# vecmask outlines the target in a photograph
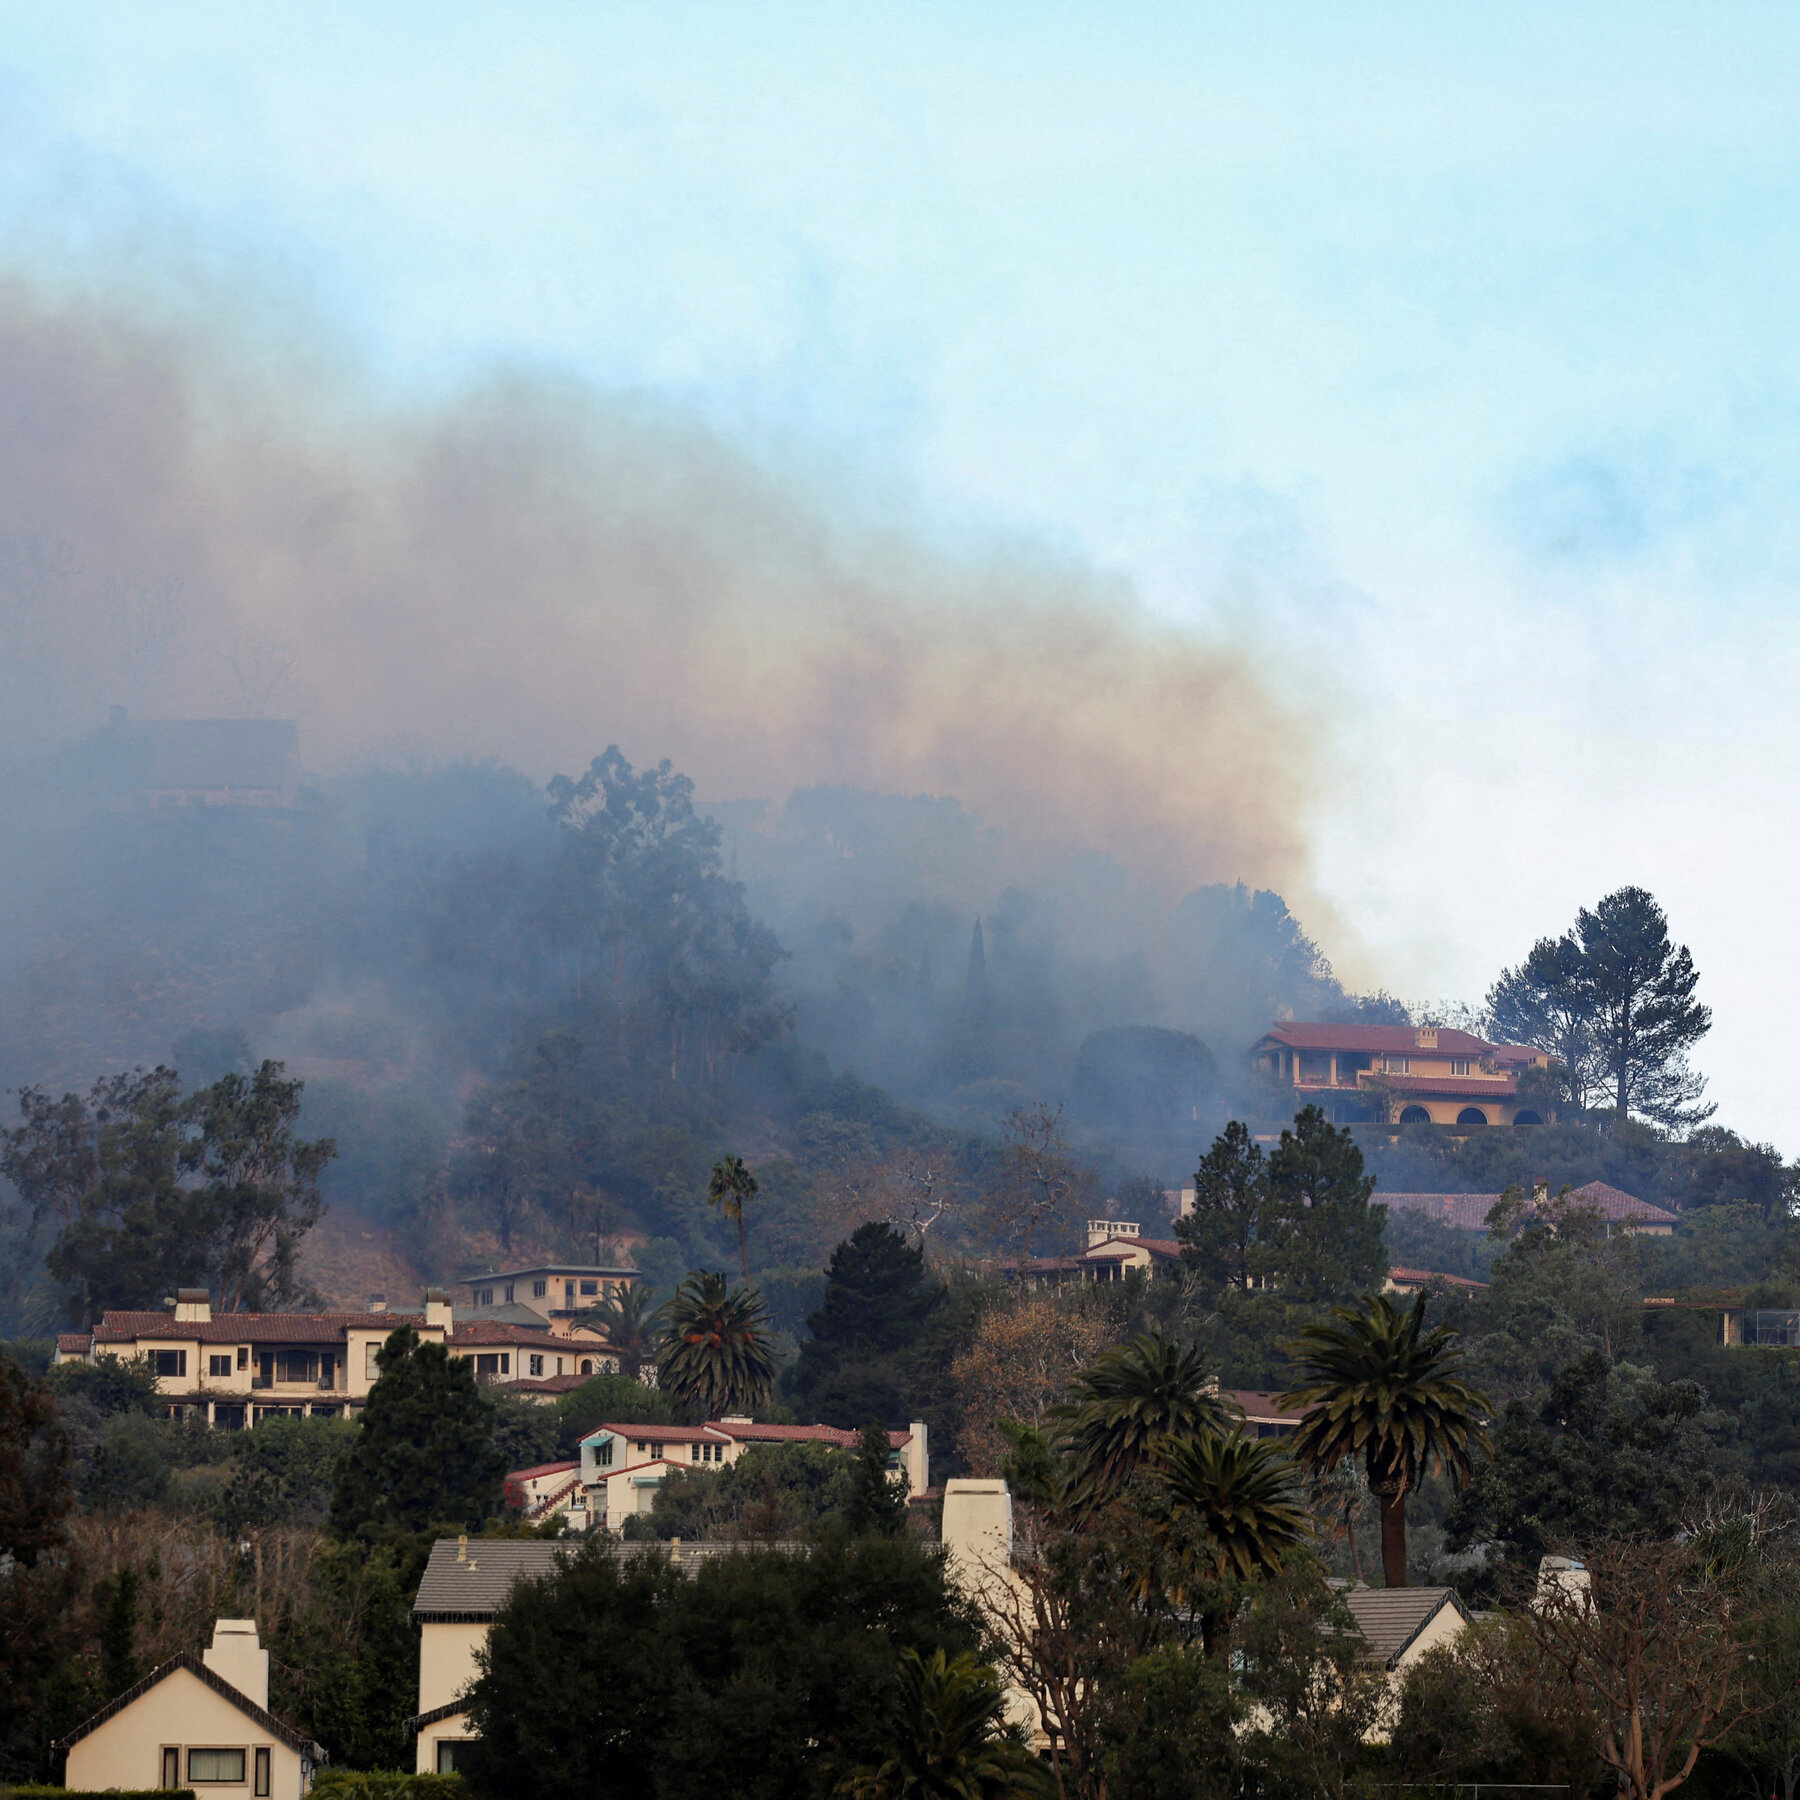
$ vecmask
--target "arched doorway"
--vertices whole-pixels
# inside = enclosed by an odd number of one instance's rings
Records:
[[[1515,1115],[1514,1124],[1521,1126],[1540,1125],[1542,1120],[1539,1114],[1530,1110],[1522,1110]]]
[[[1458,1115],[1457,1122],[1458,1126],[1485,1126],[1488,1122],[1486,1115],[1479,1107],[1466,1107]]]
[[[1427,1124],[1431,1122],[1428,1110],[1420,1105],[1409,1105],[1403,1109],[1399,1116],[1399,1123],[1403,1125],[1420,1124]]]

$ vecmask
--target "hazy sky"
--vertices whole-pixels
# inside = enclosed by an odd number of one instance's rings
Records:
[[[0,7],[0,259],[52,286],[134,283],[149,315],[217,281],[367,363],[389,397],[438,396],[500,358],[682,400],[766,457],[840,469],[846,494],[913,509],[940,534],[1016,532],[1128,578],[1162,614],[1253,655],[1316,750],[1309,828],[1328,948],[1351,977],[1414,997],[1478,997],[1499,966],[1622,882],[1651,886],[1698,958],[1718,1026],[1701,1054],[1725,1123],[1800,1151],[1800,1093],[1780,1050],[1800,1003],[1790,918],[1800,489],[1800,14],[1770,5],[1015,5],[147,6],[125,5]]]

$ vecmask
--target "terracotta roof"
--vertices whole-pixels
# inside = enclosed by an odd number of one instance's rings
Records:
[[[854,1448],[860,1441],[860,1432],[819,1424],[803,1425],[711,1420],[707,1428],[744,1443],[821,1442],[840,1448]],[[890,1447],[898,1449],[910,1442],[911,1432],[890,1430],[887,1434]]]
[[[1296,1427],[1304,1413],[1282,1412],[1280,1405],[1281,1394],[1277,1391],[1263,1390],[1222,1390],[1221,1397],[1233,1405],[1251,1423],[1277,1423],[1291,1428]]]
[[[708,1426],[675,1426],[632,1423],[603,1423],[580,1440],[583,1444],[597,1441],[604,1434],[639,1443],[650,1444],[713,1441],[722,1435],[721,1430]]]
[[[476,1620],[493,1617],[520,1579],[537,1579],[554,1573],[568,1547],[553,1540],[470,1538],[467,1542],[467,1560],[459,1563],[457,1539],[438,1539],[434,1544],[413,1606],[413,1619]]]
[[[536,1328],[513,1323],[481,1321],[458,1323],[453,1326],[450,1338],[451,1348],[493,1345],[524,1345],[540,1351],[555,1341],[547,1326]]]
[[[1410,1282],[1422,1285],[1434,1281],[1469,1290],[1485,1290],[1489,1284],[1480,1281],[1444,1272],[1395,1266],[1389,1269],[1389,1278],[1396,1283]]]
[[[579,1463],[575,1461],[563,1461],[544,1465],[539,1465],[509,1472],[505,1478],[508,1483],[515,1482],[519,1483],[568,1472],[579,1468]]]
[[[1357,1051],[1382,1054],[1410,1054],[1477,1057],[1489,1054],[1496,1047],[1466,1032],[1446,1027],[1437,1028],[1435,1045],[1423,1045],[1419,1040],[1419,1028],[1405,1026],[1291,1022],[1273,1025],[1260,1042],[1273,1040],[1291,1049],[1329,1051]]]
[[[59,1353],[86,1353],[91,1347],[93,1339],[90,1333],[59,1334],[56,1340],[56,1347]]]
[[[1173,1240],[1163,1240],[1133,1235],[1109,1235],[1083,1253],[1083,1260],[1101,1260],[1100,1254],[1110,1246],[1140,1247],[1157,1256],[1179,1258],[1183,1249],[1180,1243]]]
[[[507,1385],[507,1391],[514,1393],[539,1393],[549,1395],[561,1395],[571,1392],[595,1377],[575,1373],[549,1377],[517,1379]]]
[[[94,1334],[95,1343],[133,1342],[139,1339],[223,1343],[339,1343],[350,1329],[390,1332],[404,1324],[423,1329],[426,1322],[423,1314],[381,1313],[229,1313],[215,1315],[209,1322],[177,1321],[171,1311],[107,1312]]]
[[[1486,1230],[1488,1213],[1501,1197],[1498,1193],[1407,1193],[1378,1191],[1374,1197],[1377,1203],[1404,1210],[1423,1212],[1459,1229]],[[1606,1183],[1596,1181],[1569,1191],[1568,1201],[1597,1210],[1603,1218],[1614,1222],[1625,1221],[1672,1226],[1680,1221],[1677,1214],[1638,1199]]]
[[[1447,1587],[1370,1588],[1358,1585],[1342,1593],[1373,1658],[1391,1669],[1430,1621],[1447,1606],[1455,1609],[1467,1624],[1471,1617],[1455,1591]]]
[[[185,1652],[164,1663],[122,1693],[51,1747],[64,1752],[175,1673],[184,1669],[235,1706],[265,1732],[277,1738],[296,1753],[318,1764],[327,1760],[323,1748],[275,1717],[210,1668],[194,1652]]]

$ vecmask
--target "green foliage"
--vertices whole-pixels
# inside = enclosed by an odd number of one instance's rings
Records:
[[[594,1376],[557,1401],[554,1412],[558,1428],[557,1457],[545,1460],[571,1460],[578,1457],[580,1440],[603,1423],[688,1424],[698,1422],[700,1408],[657,1387],[649,1386],[624,1375],[606,1374]]]
[[[10,1356],[0,1355],[0,1558],[28,1568],[63,1542],[66,1517],[73,1501],[69,1475],[70,1449],[49,1385],[31,1376]]]
[[[701,1408],[711,1418],[733,1411],[750,1411],[769,1400],[776,1368],[767,1341],[763,1308],[753,1289],[730,1290],[723,1273],[695,1272],[684,1281],[663,1309],[664,1334],[657,1358],[658,1386],[675,1398]]]
[[[635,1383],[640,1378],[644,1366],[654,1358],[656,1335],[656,1309],[653,1303],[653,1290],[647,1282],[637,1280],[614,1290],[593,1310],[592,1321],[620,1358],[620,1373]]]
[[[95,1600],[102,1620],[100,1632],[101,1693],[109,1701],[137,1683],[142,1673],[136,1650],[140,1608],[141,1578],[136,1568],[128,1564],[96,1584]]]
[[[81,1401],[103,1417],[128,1412],[146,1412],[157,1396],[157,1381],[147,1357],[100,1356],[92,1362],[72,1361],[55,1366],[46,1376],[46,1384],[61,1403]]]
[[[1252,1259],[1262,1239],[1269,1196],[1266,1160],[1245,1123],[1230,1121],[1203,1157],[1196,1173],[1193,1211],[1176,1222],[1175,1234],[1183,1243],[1183,1258],[1208,1287],[1248,1289],[1252,1274],[1261,1269]]]
[[[949,1658],[940,1646],[924,1658],[911,1648],[900,1655],[898,1704],[882,1758],[848,1770],[835,1791],[851,1800],[1001,1800],[1054,1794],[1057,1788],[1048,1769],[1004,1723],[1004,1694],[996,1673],[967,1652]]]
[[[1277,1439],[1250,1439],[1241,1433],[1210,1433],[1165,1443],[1158,1472],[1173,1504],[1204,1532],[1205,1550],[1216,1581],[1245,1580],[1279,1570],[1292,1550],[1312,1538],[1312,1526],[1286,1445]]]
[[[1227,1800],[1240,1791],[1243,1771],[1237,1732],[1246,1710],[1226,1660],[1186,1646],[1168,1645],[1151,1651],[1127,1665],[1104,1734],[1107,1793],[1114,1800]]]
[[[813,1442],[754,1445],[733,1463],[717,1470],[696,1469],[670,1474],[658,1485],[651,1513],[626,1522],[650,1528],[645,1535],[664,1540],[703,1541],[786,1541],[810,1538],[845,1512],[856,1470],[854,1460],[840,1451]]]
[[[104,1308],[153,1307],[180,1285],[208,1284],[221,1310],[258,1309],[290,1302],[298,1295],[295,1261],[299,1244],[321,1212],[319,1180],[336,1149],[329,1139],[307,1142],[295,1137],[303,1083],[285,1079],[282,1064],[266,1060],[252,1077],[230,1072],[208,1087],[185,1093],[178,1072],[165,1068],[102,1079],[85,1098],[69,1093],[54,1103],[36,1087],[20,1092],[22,1124],[0,1133],[0,1171],[13,1181],[34,1223],[51,1222],[58,1230],[46,1260],[51,1273],[70,1288],[73,1317],[83,1325]]]
[[[945,1288],[926,1274],[922,1247],[911,1246],[891,1225],[870,1221],[832,1251],[823,1302],[807,1321],[809,1333],[792,1372],[791,1387],[797,1407],[809,1421],[840,1424],[873,1416],[896,1426],[918,1415],[911,1410],[921,1385],[918,1368],[923,1332],[946,1298]]]
[[[102,1512],[126,1512],[161,1503],[169,1493],[172,1469],[166,1425],[141,1413],[121,1413],[110,1420],[100,1441],[92,1447],[77,1474],[77,1487],[84,1509]]]
[[[411,1326],[402,1326],[389,1336],[378,1357],[380,1375],[357,1422],[355,1440],[338,1469],[329,1516],[330,1529],[340,1538],[378,1539],[395,1533],[418,1534],[433,1526],[476,1527],[499,1511],[506,1463],[493,1442],[493,1409],[478,1387],[469,1361],[450,1357],[441,1343],[422,1343]]]
[[[266,1418],[250,1430],[232,1433],[228,1439],[231,1470],[219,1502],[220,1521],[229,1529],[242,1530],[251,1526],[322,1523],[329,1509],[340,1463],[358,1441],[360,1428],[357,1422],[305,1417]]]
[[[1115,1497],[1135,1470],[1160,1458],[1167,1440],[1184,1440],[1225,1430],[1228,1420],[1209,1361],[1197,1346],[1183,1344],[1158,1332],[1146,1333],[1108,1350],[1075,1378],[1068,1400],[1051,1414],[1067,1428],[1062,1447],[1071,1462],[1071,1499],[1078,1507],[1090,1507]]]
[[[745,1206],[756,1198],[759,1190],[757,1181],[739,1154],[729,1153],[714,1164],[709,1176],[706,1196],[708,1205],[736,1223],[743,1277],[746,1287],[750,1279],[747,1249]]]
[[[839,1764],[879,1763],[901,1700],[901,1654],[973,1651],[980,1641],[977,1626],[946,1580],[941,1555],[902,1537],[829,1540],[802,1557],[751,1550],[710,1561],[686,1575],[658,1555],[618,1558],[599,1543],[583,1545],[550,1578],[515,1589],[489,1636],[470,1710],[479,1738],[463,1775],[475,1800],[563,1800],[564,1795],[645,1792],[730,1794],[734,1800],[799,1800],[828,1793],[831,1775],[819,1750],[830,1745]]]
[[[892,1453],[885,1427],[873,1420],[863,1427],[852,1463],[851,1481],[842,1513],[846,1528],[855,1535],[895,1536],[906,1529],[907,1503],[903,1478],[892,1469]]]
[[[1481,1419],[1489,1402],[1463,1379],[1465,1357],[1447,1325],[1425,1331],[1426,1296],[1420,1294],[1404,1312],[1384,1295],[1372,1295],[1355,1307],[1334,1307],[1328,1321],[1304,1327],[1291,1347],[1299,1365],[1296,1384],[1282,1399],[1305,1416],[1287,1444],[1296,1461],[1325,1473],[1346,1460],[1360,1460],[1382,1508],[1384,1566],[1388,1586],[1406,1584],[1405,1496],[1418,1488],[1428,1467],[1444,1471],[1456,1486],[1468,1480],[1474,1455],[1485,1443]]]
[[[1284,1128],[1267,1166],[1273,1266],[1284,1291],[1299,1302],[1335,1299],[1363,1292],[1381,1283],[1388,1264],[1382,1240],[1385,1209],[1369,1205],[1375,1182],[1364,1170],[1363,1157],[1349,1128],[1334,1127],[1318,1107],[1309,1104],[1296,1115],[1292,1130]]]
[[[316,1773],[310,1791],[313,1800],[463,1800],[467,1788],[458,1774],[419,1773],[382,1769],[362,1771],[328,1765]]]
[[[507,1470],[536,1466],[560,1459],[561,1431],[557,1415],[552,1408],[501,1388],[489,1393],[493,1414],[493,1440]]]

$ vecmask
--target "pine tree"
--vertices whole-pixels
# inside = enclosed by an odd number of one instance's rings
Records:
[[[891,1449],[887,1431],[873,1420],[863,1428],[857,1450],[850,1494],[845,1506],[845,1525],[857,1536],[897,1536],[905,1529],[907,1501],[903,1487],[891,1469]]]
[[[357,1439],[339,1469],[329,1517],[330,1529],[341,1538],[383,1539],[399,1533],[416,1534],[432,1527],[477,1527],[500,1510],[505,1461],[493,1440],[493,1408],[477,1385],[470,1363],[450,1357],[442,1344],[422,1342],[410,1324],[394,1331],[379,1354],[380,1375],[361,1416]]]
[[[1349,1128],[1334,1127],[1319,1108],[1310,1104],[1296,1115],[1292,1130],[1284,1129],[1268,1163],[1268,1181],[1275,1242],[1272,1253],[1283,1290],[1297,1300],[1343,1299],[1378,1286],[1388,1269],[1384,1241],[1385,1208],[1370,1205],[1375,1180],[1365,1173],[1362,1155]]]

